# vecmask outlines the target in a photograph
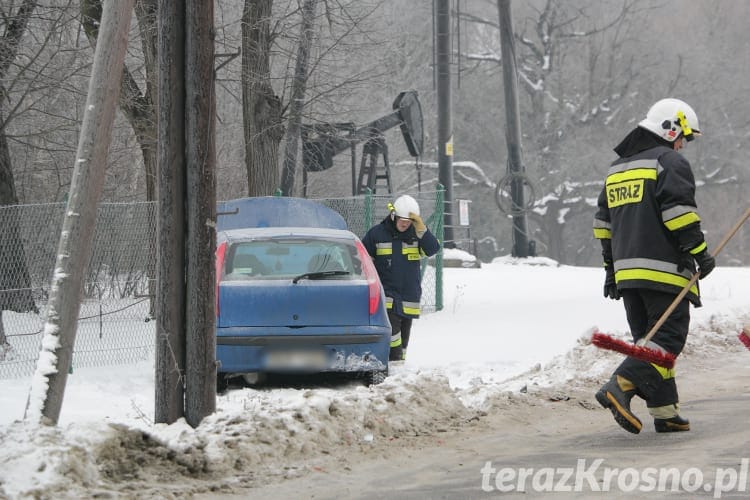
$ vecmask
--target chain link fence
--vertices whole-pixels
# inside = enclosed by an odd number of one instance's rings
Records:
[[[347,198],[332,198],[316,199],[316,201],[333,209],[340,213],[353,233],[362,238],[371,227],[381,222],[389,213],[388,204],[396,200],[393,195],[381,195],[368,192],[365,195]],[[441,310],[443,306],[442,281],[442,251],[435,256],[422,260],[422,292],[421,307],[422,313],[429,313]],[[443,223],[444,217],[444,190],[439,186],[437,191],[431,192],[410,193],[419,203],[423,220],[433,234],[442,242],[444,238],[444,228]]]
[[[73,367],[96,366],[133,362],[148,358],[154,351],[153,315],[149,298],[156,271],[155,256],[156,212],[154,203],[104,203],[98,209],[92,254],[86,271],[73,358]],[[3,223],[0,233],[0,312],[1,316],[0,347],[0,378],[24,377],[33,374],[41,345],[43,327],[46,320],[49,293],[66,203],[0,207],[0,219]]]
[[[155,344],[155,326],[152,300],[156,271],[156,203],[102,203],[98,210],[92,255],[87,267],[72,362],[73,368],[133,363],[153,356]],[[0,206],[0,361],[0,379],[27,377],[34,373],[43,335],[49,293],[66,203],[32,205]],[[387,215],[390,196],[367,194],[359,197],[316,199],[320,203],[340,212],[352,231],[361,238],[371,226],[379,222]],[[442,309],[442,257],[440,253],[423,262],[423,312],[427,313]],[[443,236],[443,195],[441,191],[416,194],[426,224],[442,242]]]

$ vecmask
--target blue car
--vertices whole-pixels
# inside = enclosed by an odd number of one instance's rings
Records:
[[[359,238],[346,228],[346,224],[338,213],[312,201],[292,198],[267,197],[236,200],[220,205],[216,259],[217,281],[217,312],[216,335],[219,387],[225,386],[229,377],[241,376],[249,383],[258,383],[269,373],[293,373],[346,372],[364,376],[369,384],[381,383],[387,375],[391,326],[388,320],[383,290],[374,266]]]

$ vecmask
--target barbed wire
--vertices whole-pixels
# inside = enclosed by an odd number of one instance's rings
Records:
[[[90,316],[86,316],[78,317],[77,320],[79,322],[84,320],[113,315],[120,312],[133,307],[150,299],[147,297],[126,306],[122,307],[118,309],[108,311],[104,313],[95,314]],[[42,333],[43,329],[42,328],[34,332],[6,334],[6,337],[18,337],[33,336]],[[152,318],[148,317],[145,321],[148,322]]]

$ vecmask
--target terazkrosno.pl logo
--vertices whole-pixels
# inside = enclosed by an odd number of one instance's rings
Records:
[[[712,474],[704,475],[703,471],[695,467],[671,467],[615,468],[604,466],[604,459],[598,458],[589,462],[585,459],[578,459],[575,467],[551,467],[533,468],[493,467],[492,462],[488,460],[480,470],[481,476],[481,489],[486,492],[581,492],[585,491],[600,492],[672,492],[693,493],[698,492],[713,493],[713,498],[720,498],[725,493],[740,493],[748,491],[748,474],[750,467],[750,458],[742,458],[738,467],[717,467]]]

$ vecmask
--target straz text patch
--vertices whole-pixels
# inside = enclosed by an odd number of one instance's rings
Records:
[[[639,203],[643,197],[644,179],[636,179],[627,181],[608,184],[606,188],[608,207],[611,208],[631,203]]]

